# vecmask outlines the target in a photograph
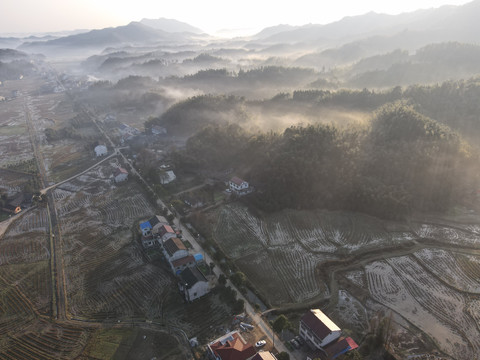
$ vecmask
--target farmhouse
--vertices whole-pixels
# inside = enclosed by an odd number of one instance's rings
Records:
[[[107,154],[107,147],[104,145],[99,145],[95,147],[94,150],[97,157],[103,156]]]
[[[168,221],[162,216],[158,215],[154,215],[151,219],[142,223],[140,223],[140,229],[141,231],[143,236],[147,236],[153,234],[158,234],[160,229],[163,225],[168,225]]]
[[[120,167],[119,169],[118,167],[114,173],[114,181],[117,183],[125,181],[128,179],[128,173],[125,169]]]
[[[172,170],[168,170],[170,171],[166,171],[160,176],[160,180],[161,184],[167,184],[175,180],[176,178],[176,176]]]
[[[268,351],[261,351],[251,358],[251,360],[277,360],[277,359],[273,354]]]
[[[207,351],[210,357],[216,360],[225,360],[229,359],[242,360],[246,360],[252,358],[256,352],[252,344],[247,344],[243,338],[238,331],[233,331],[211,342],[207,346]]]
[[[244,195],[251,192],[251,190],[249,187],[249,183],[237,177],[233,177],[229,182],[229,190],[237,194],[238,195]]]
[[[186,267],[180,274],[180,281],[179,288],[182,293],[187,301],[192,301],[205,295],[209,292],[209,284],[206,278],[198,268],[199,267],[193,266],[195,267]]]
[[[163,242],[163,251],[166,258],[169,262],[173,262],[175,260],[180,259],[189,255],[188,252],[187,248],[185,246],[179,238],[172,237]]]
[[[332,321],[319,309],[310,309],[301,319],[299,329],[299,333],[309,346],[313,348],[320,349],[329,344],[340,337],[341,329]]]
[[[174,273],[178,275],[179,274],[185,269],[188,267],[192,267],[196,264],[196,260],[194,256],[190,255],[188,255],[184,257],[176,260],[171,261],[170,264]]]
[[[350,337],[346,337],[348,338],[343,338],[336,342],[326,347],[325,350],[329,357],[329,359],[336,359],[337,357],[350,351],[358,348],[358,346],[354,340]]]
[[[176,234],[172,227],[168,225],[161,225],[158,230],[158,234],[163,242],[171,238],[176,237]]]

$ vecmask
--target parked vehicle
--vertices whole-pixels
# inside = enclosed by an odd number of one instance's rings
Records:
[[[262,347],[266,345],[266,341],[265,340],[261,340],[257,342],[256,342],[255,346],[258,348]]]

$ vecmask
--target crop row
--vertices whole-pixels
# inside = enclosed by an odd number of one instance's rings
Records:
[[[47,212],[45,208],[37,208],[30,211],[22,216],[12,224],[9,226],[8,231],[4,234],[7,236],[12,235],[23,234],[35,231],[41,231],[46,232],[48,228],[48,223]]]
[[[46,235],[41,233],[30,233],[29,237],[19,236],[14,236],[6,237],[0,241],[0,265],[29,262],[36,262],[49,259],[50,255],[47,246]]]
[[[422,300],[416,298],[416,293],[410,293],[411,284],[407,284],[412,279],[405,279],[397,274],[397,270],[393,268],[391,264],[383,261],[376,261],[365,266],[365,270],[367,278],[368,287],[371,297],[375,300],[393,310],[415,325],[435,340],[442,350],[452,355],[461,354],[456,351],[462,350],[466,357],[458,359],[470,359],[468,349],[469,347],[468,340],[454,328],[450,324],[446,324],[439,319],[438,312],[433,313],[428,310]]]
[[[43,321],[36,325],[43,328],[41,332],[34,331],[26,332],[20,336],[16,336],[10,339],[5,349],[0,350],[0,358],[9,359],[69,359],[74,358],[80,354],[86,342],[86,334],[83,330],[57,326],[53,326]]]
[[[15,284],[21,292],[27,296],[37,310],[43,313],[50,313],[51,289],[51,281],[49,265],[49,261],[43,261],[41,262],[35,263],[8,265],[0,266],[0,275],[8,284]]]
[[[477,272],[469,272],[473,266],[469,268],[465,268],[461,265],[466,262],[459,262],[453,254],[444,250],[438,249],[424,249],[414,254],[417,259],[439,278],[445,281],[450,285],[462,291],[464,291],[480,293],[480,283],[479,279],[480,273],[480,264],[477,264],[478,266]]]

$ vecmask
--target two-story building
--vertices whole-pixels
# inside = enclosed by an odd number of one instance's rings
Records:
[[[163,242],[163,251],[166,258],[170,263],[174,261],[188,256],[189,254],[187,249],[183,243],[179,238],[172,237],[167,239],[167,240]]]
[[[229,189],[233,192],[239,195],[244,194],[249,192],[249,183],[245,181],[238,177],[233,177],[229,182]]]
[[[179,288],[182,293],[187,301],[192,301],[201,297],[205,295],[209,292],[209,283],[206,278],[198,268],[199,267],[193,266],[195,267],[186,267],[180,274],[180,279]]]
[[[306,342],[312,348],[320,349],[338,339],[341,334],[341,329],[320,310],[318,309],[310,309],[301,319],[299,329],[299,334]]]

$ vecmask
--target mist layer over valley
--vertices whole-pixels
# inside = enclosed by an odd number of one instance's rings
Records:
[[[146,19],[118,27],[43,36],[0,38],[0,285],[0,358],[203,358],[206,344],[236,326],[252,344],[265,339],[269,350],[299,359],[315,354],[306,346],[293,346],[302,314],[310,308],[320,308],[343,329],[342,336],[354,338],[359,347],[340,358],[369,359],[479,359],[480,280],[480,57],[479,0],[461,6],[450,6],[395,15],[368,13],[324,25],[274,26],[252,36],[229,39],[214,37],[193,26],[170,19]],[[166,239],[143,230],[148,221],[163,223],[204,277],[208,293],[193,301],[184,295],[183,268],[175,268]],[[288,322],[273,341],[257,322],[255,332],[240,328],[230,315],[246,312],[253,324],[255,310],[273,324],[284,314]],[[200,346],[190,347],[192,337]]]

